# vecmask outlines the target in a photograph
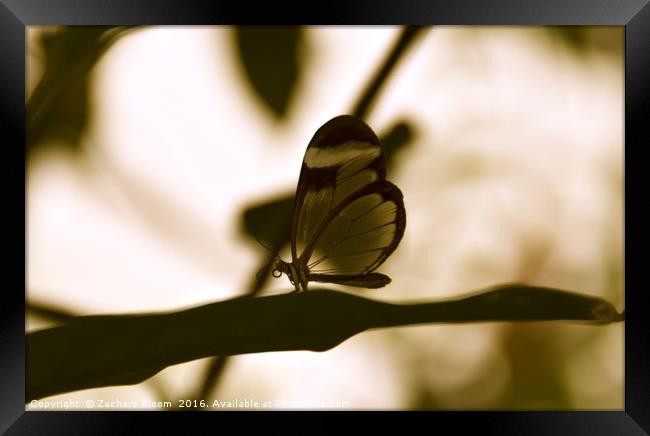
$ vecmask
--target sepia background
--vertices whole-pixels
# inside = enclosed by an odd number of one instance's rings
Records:
[[[251,233],[271,243],[287,233],[291,203],[306,146],[317,128],[334,116],[350,112],[402,31],[397,27],[28,27],[27,48],[27,332],[57,324],[74,315],[178,310],[245,294],[268,255]],[[421,31],[406,50],[364,118],[382,140],[388,159],[388,178],[403,191],[408,223],[401,245],[379,269],[394,281],[382,290],[340,289],[379,300],[401,302],[450,298],[496,284],[515,281],[570,290],[607,299],[623,310],[623,27],[432,27]],[[562,322],[494,323],[393,328],[361,333],[328,352],[279,352],[235,356],[207,383],[211,358],[170,367],[140,385],[87,390],[60,395],[48,399],[138,400],[280,400],[297,409],[319,402],[350,409],[623,409],[623,324],[596,326]],[[261,294],[288,292],[292,287],[285,277],[267,281]]]

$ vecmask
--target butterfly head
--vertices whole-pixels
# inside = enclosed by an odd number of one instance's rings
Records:
[[[287,272],[287,269],[286,262],[282,261],[279,256],[276,255],[272,263],[272,266],[271,273],[274,278],[279,278],[282,274]]]
[[[296,291],[307,290],[307,280],[306,273],[298,268],[292,263],[283,262],[277,255],[273,261],[271,273],[273,277],[278,278],[282,276],[282,274],[286,274],[290,282],[295,288]]]

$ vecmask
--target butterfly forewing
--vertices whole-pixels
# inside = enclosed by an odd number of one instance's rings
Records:
[[[397,246],[403,234],[405,226],[405,215],[401,192],[396,186],[385,180],[385,159],[377,137],[365,123],[351,116],[341,116],[331,120],[316,132],[306,151],[297,191],[292,232],[292,255],[294,264],[307,266],[312,280],[349,284],[354,286],[373,287],[384,286],[390,279],[380,274],[368,274],[380,265]]]

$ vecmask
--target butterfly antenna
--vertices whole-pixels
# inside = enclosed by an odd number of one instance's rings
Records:
[[[277,251],[276,251],[272,249],[266,244],[251,230],[251,232],[256,240],[261,245],[275,257],[276,255],[277,257]]]
[[[274,268],[275,261],[278,257],[277,250],[273,250],[266,244],[256,235],[254,231],[250,231],[259,244],[263,246],[268,252],[272,254],[273,260],[262,267],[256,274],[256,278],[258,282],[261,280],[265,272],[268,273],[268,270]]]

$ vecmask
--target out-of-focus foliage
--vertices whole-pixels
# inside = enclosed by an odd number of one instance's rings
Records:
[[[288,193],[281,196],[276,199],[264,201],[258,204],[251,205],[244,210],[241,218],[242,230],[247,236],[261,239],[266,244],[277,251],[290,237],[294,199],[294,193]]]
[[[293,26],[243,26],[234,28],[236,46],[241,64],[250,85],[262,103],[278,118],[283,118],[286,114],[297,82],[300,78],[301,68],[304,64],[299,59],[301,45],[303,41],[303,31],[301,27]]]
[[[28,153],[38,146],[45,144],[55,144],[67,147],[78,152],[80,137],[87,125],[90,117],[91,104],[89,93],[92,78],[90,73],[97,62],[109,47],[130,28],[126,27],[94,26],[66,26],[51,32],[40,33],[40,44],[42,52],[43,73],[27,104],[27,149]]]
[[[578,54],[584,53],[595,49],[614,54],[622,52],[624,39],[624,28],[619,26],[620,32],[612,32],[612,27],[608,26],[549,26],[544,28],[554,37],[571,48]]]
[[[407,120],[400,120],[394,124],[381,136],[380,141],[386,157],[387,165],[387,172],[389,175],[394,162],[400,151],[405,150],[414,143],[416,132],[412,122]]]

